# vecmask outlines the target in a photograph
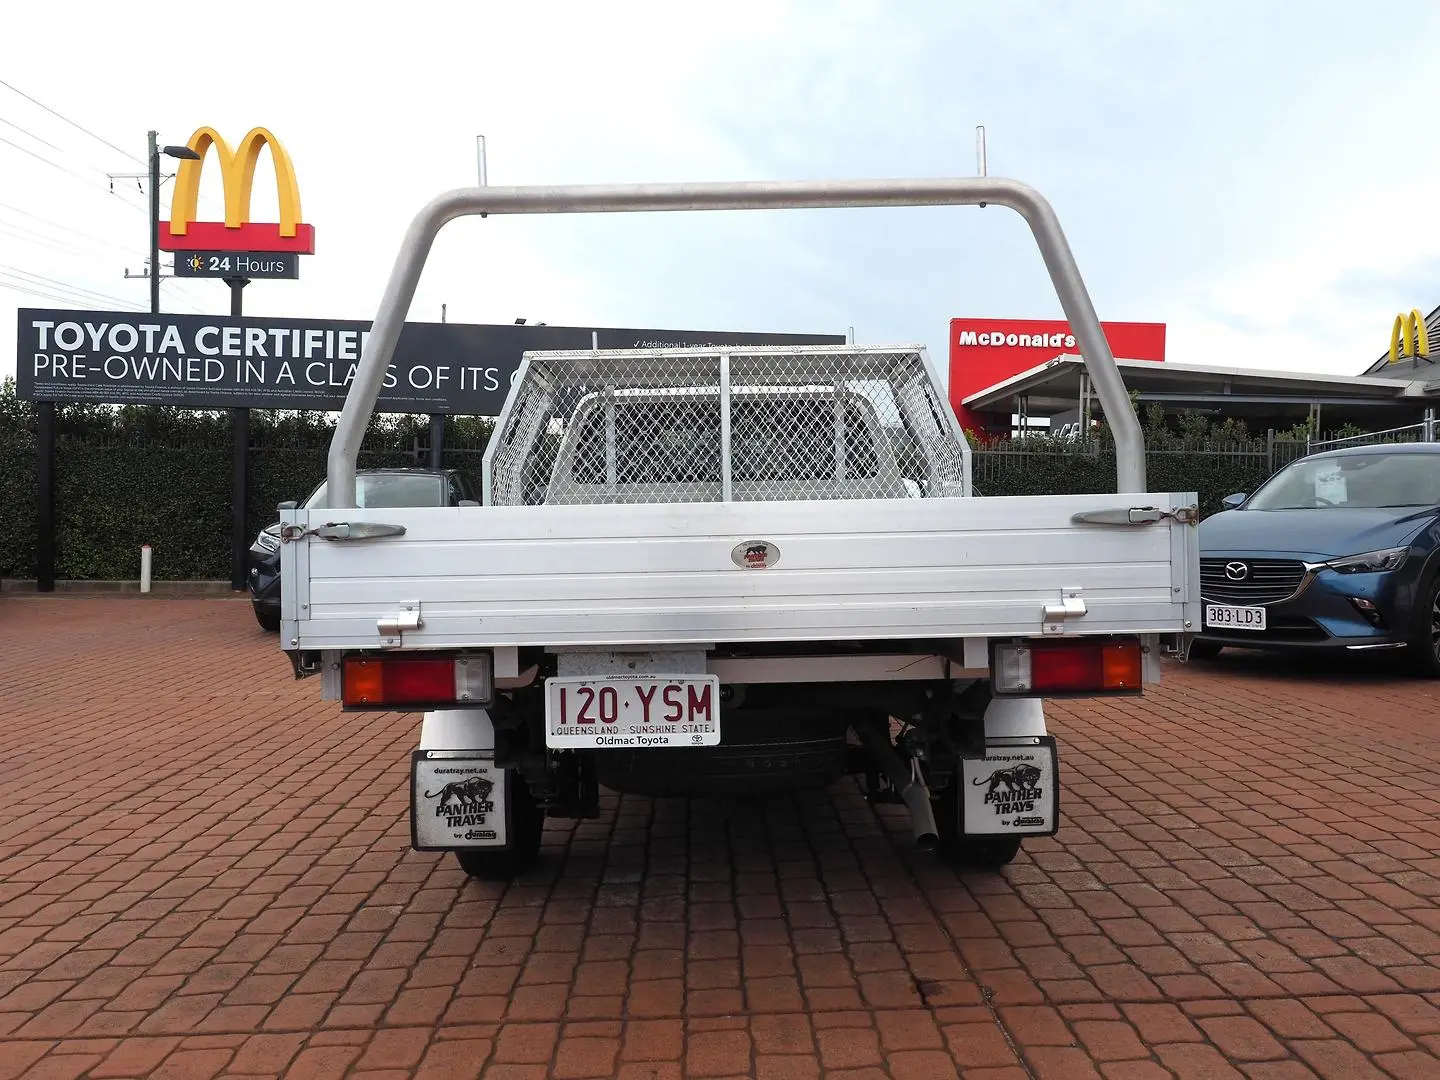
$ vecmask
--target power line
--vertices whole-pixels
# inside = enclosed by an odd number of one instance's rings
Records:
[[[6,137],[0,135],[0,142],[13,148],[96,189],[116,197],[123,203],[144,214],[149,214],[145,207],[121,196],[121,192],[114,189],[113,180],[107,187],[102,187],[99,182],[82,175],[76,171]],[[64,151],[40,138],[21,126],[0,118],[0,122],[3,122],[34,139],[63,153]],[[106,175],[102,170],[96,168],[96,172]]]
[[[74,127],[102,144],[142,166],[146,165],[145,161],[134,153],[125,150],[20,90],[1,78],[0,83],[22,97]],[[116,189],[113,182],[115,177],[97,168],[96,171],[106,175],[110,182],[107,191],[148,216],[148,206],[137,204],[122,196],[122,190],[128,194],[128,189]],[[64,150],[41,138],[20,125],[0,117],[0,121],[58,152],[64,154]],[[42,161],[84,180],[85,178],[9,140],[0,139]],[[217,205],[209,195],[202,194],[200,199],[209,207],[216,209]],[[137,192],[144,193],[137,180]]]
[[[0,79],[0,84],[73,127],[118,153],[142,165],[146,164],[141,158],[119,147],[113,143],[34,98],[5,80]]]
[[[24,209],[0,201],[0,210],[8,210],[49,226],[90,240],[95,243],[104,245],[129,254],[133,254],[133,249],[84,231],[49,220]]]
[[[88,185],[108,194],[113,194],[113,191],[65,166],[59,164],[42,155],[7,138],[0,136],[0,143],[6,144],[35,159]],[[137,204],[121,199],[125,204],[143,213],[144,209]]]
[[[0,264],[0,269],[6,269],[42,283],[48,283],[50,288],[64,288],[74,292],[89,294],[83,298],[91,302],[115,303],[130,305],[132,301],[95,290],[71,285],[60,279],[52,278]],[[40,234],[22,235],[23,230],[18,230],[0,221],[0,233],[12,235],[21,241],[36,244],[66,254],[84,257],[84,252],[54,244]],[[177,286],[171,286],[174,290],[196,314],[204,314],[205,303],[193,294]]]
[[[29,279],[46,288],[60,289],[80,294],[87,294],[94,299],[125,304],[134,302],[116,296],[69,283],[64,280],[5,264],[0,264],[0,271],[4,271],[13,276]]]
[[[73,305],[79,302],[73,297],[62,296],[32,288],[22,287],[3,280],[3,275],[0,275],[0,289],[6,290],[21,294],[54,301],[66,305]]]
[[[204,314],[203,309],[205,305],[204,301],[194,294],[172,282],[169,288],[175,293],[189,301],[192,307],[196,308],[196,313]],[[163,281],[161,286],[164,287]]]
[[[66,149],[44,139],[25,127],[1,116],[0,122],[51,149],[62,155],[69,153]],[[28,153],[40,160],[55,167],[71,173],[81,179],[86,179],[66,167],[9,140],[4,140],[12,146]],[[93,165],[87,166],[100,175],[109,176],[105,171]],[[99,181],[89,181],[97,185]]]
[[[65,238],[45,235],[0,218],[0,232],[11,235],[24,242],[35,244],[64,254],[86,257],[86,252],[64,245]],[[10,209],[56,228],[68,231],[99,244],[105,244],[123,253],[129,253],[129,249],[122,246],[39,217],[1,202],[0,208]],[[196,313],[203,313],[207,302],[176,283],[168,287],[177,295],[185,299]],[[97,292],[96,295],[110,299],[116,299]]]
[[[0,272],[0,284],[5,284],[19,291],[27,291],[37,295],[45,295],[52,299],[57,299],[69,304],[90,308],[95,306],[97,302],[95,298],[60,286]],[[138,310],[140,305],[133,301],[126,301],[119,305],[123,308]]]
[[[22,241],[44,247],[65,254],[84,258],[85,253],[75,248],[66,246],[40,234],[0,221],[0,232],[14,237]]]
[[[0,141],[34,158],[55,168],[80,178],[78,174],[52,161],[40,154],[7,138],[0,136]]]
[[[63,289],[79,294],[87,294],[95,300],[128,304],[134,302],[113,295],[75,285],[65,281],[5,264],[0,264],[0,271],[4,271],[14,276],[30,279],[47,288]]]
[[[36,135],[24,127],[2,117],[0,117],[0,124],[4,124],[9,127],[24,134],[38,142],[60,153],[65,153],[62,148]]]

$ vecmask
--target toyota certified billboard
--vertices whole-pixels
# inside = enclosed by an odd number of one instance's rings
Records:
[[[963,423],[970,427],[972,419],[961,403],[966,398],[1065,354],[1079,355],[1080,348],[1067,322],[1060,320],[1029,320],[982,318],[955,318],[950,321],[949,352],[949,392],[951,401]],[[1163,362],[1165,355],[1165,323],[1106,322],[1101,324],[1115,359]]]
[[[336,411],[341,408],[370,330],[369,321],[240,317],[25,308],[18,311],[17,395],[23,400],[165,405],[198,409],[234,407],[267,409]],[[844,335],[520,325],[405,322],[376,404],[379,412],[496,416],[501,410],[525,352],[546,350],[627,349],[680,346],[844,344]]]

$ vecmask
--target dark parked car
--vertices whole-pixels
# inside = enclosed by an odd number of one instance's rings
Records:
[[[357,471],[356,502],[361,507],[479,505],[480,496],[469,476],[455,469],[387,468]],[[279,631],[281,598],[279,521],[260,531],[250,550],[248,584],[256,619],[264,630]],[[306,508],[324,508],[326,483],[322,481],[300,505]]]
[[[1190,653],[1205,658],[1224,648],[1320,650],[1402,650],[1416,672],[1440,677],[1440,443],[1358,446],[1307,456],[1278,471],[1253,494],[1228,496],[1227,509],[1204,520],[1199,528],[1204,627]]]

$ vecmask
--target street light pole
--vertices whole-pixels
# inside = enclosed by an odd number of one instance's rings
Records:
[[[158,315],[160,302],[159,287],[160,274],[159,253],[160,200],[159,195],[161,180],[159,161],[162,154],[180,160],[199,160],[200,155],[186,146],[157,146],[157,131],[148,131],[149,212],[150,238],[150,249],[148,274],[150,279],[150,312]]]
[[[159,312],[159,156],[156,131],[150,130],[148,135],[149,194],[150,202],[150,261],[149,265],[150,287],[150,311],[153,315]]]

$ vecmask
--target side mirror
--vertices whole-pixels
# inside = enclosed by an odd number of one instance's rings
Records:
[[[298,500],[288,500],[277,503],[277,511],[282,513],[288,510],[293,510],[298,508]]]
[[[1237,509],[1245,502],[1248,497],[1248,493],[1235,493],[1227,496],[1222,500],[1222,505],[1226,510]]]

